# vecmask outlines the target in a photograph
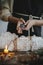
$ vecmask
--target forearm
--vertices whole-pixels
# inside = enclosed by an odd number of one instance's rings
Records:
[[[20,19],[16,17],[10,16],[8,17],[8,21],[15,23],[17,23]]]
[[[8,10],[10,9],[5,8],[3,9],[2,10],[1,18],[3,21],[16,23],[19,21],[19,18],[15,17],[13,17],[10,11]]]
[[[35,25],[42,26],[43,24],[43,20],[36,20],[35,23]]]
[[[6,8],[2,10],[1,19],[6,22],[10,22],[17,23],[18,21],[22,22],[24,21],[19,18],[15,17],[13,17],[10,11],[8,11],[10,10]]]
[[[5,17],[7,16],[3,16],[2,19],[3,21],[10,22],[17,23],[19,20],[20,19],[12,16]]]

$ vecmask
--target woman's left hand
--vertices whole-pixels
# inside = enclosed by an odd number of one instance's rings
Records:
[[[24,30],[29,30],[34,24],[35,26],[36,20],[29,20],[25,23],[26,27],[25,26]]]

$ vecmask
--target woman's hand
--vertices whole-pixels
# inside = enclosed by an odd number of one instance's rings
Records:
[[[21,24],[25,24],[25,22],[23,18],[20,18],[19,22],[18,20],[17,28],[17,32],[20,34],[24,33],[22,32],[22,28],[20,26]]]
[[[35,26],[36,20],[29,20],[25,23],[26,27],[25,26],[24,30],[29,30],[34,24]]]

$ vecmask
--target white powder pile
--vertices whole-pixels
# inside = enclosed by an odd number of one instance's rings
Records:
[[[8,46],[9,45],[8,50],[12,51],[12,50],[14,50],[14,47],[16,47],[14,46],[14,42],[13,42],[17,38],[16,42],[17,41],[17,43],[15,43],[15,44],[17,44],[17,50],[19,50],[19,51],[27,51],[31,49],[33,51],[33,50],[38,50],[38,49],[43,48],[43,38],[42,37],[32,36],[30,41],[30,37],[25,37],[25,36],[22,36],[18,38],[18,36],[16,34],[13,33],[13,34],[9,32],[2,33],[0,37],[0,49],[4,49],[6,45]],[[33,46],[31,47],[31,46]],[[9,44],[10,44],[10,45]]]
[[[35,50],[37,50],[43,48],[43,38],[42,37],[32,36],[31,41],[32,39],[32,51]]]
[[[19,38],[18,37],[17,44],[17,49],[21,51],[27,51],[31,49],[32,51],[37,50],[43,48],[43,38],[42,37],[32,36],[31,39],[31,41],[28,37],[22,36]]]
[[[22,36],[21,37],[17,39],[17,49],[20,51],[26,51],[30,50],[30,39],[28,37]]]
[[[15,40],[18,36],[16,34],[13,33],[12,35],[10,32],[6,32],[1,34],[1,36],[0,36],[0,49],[4,49],[6,45],[8,46],[9,45],[8,50],[12,51],[14,49],[14,43],[13,43],[13,40]],[[10,44],[10,45],[9,44]]]

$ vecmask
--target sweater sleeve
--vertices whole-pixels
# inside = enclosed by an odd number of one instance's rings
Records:
[[[9,1],[8,0],[4,0],[3,4],[2,5],[2,12],[0,16],[2,20],[4,18],[5,18],[7,22],[8,17],[12,15],[11,14],[10,10]]]

